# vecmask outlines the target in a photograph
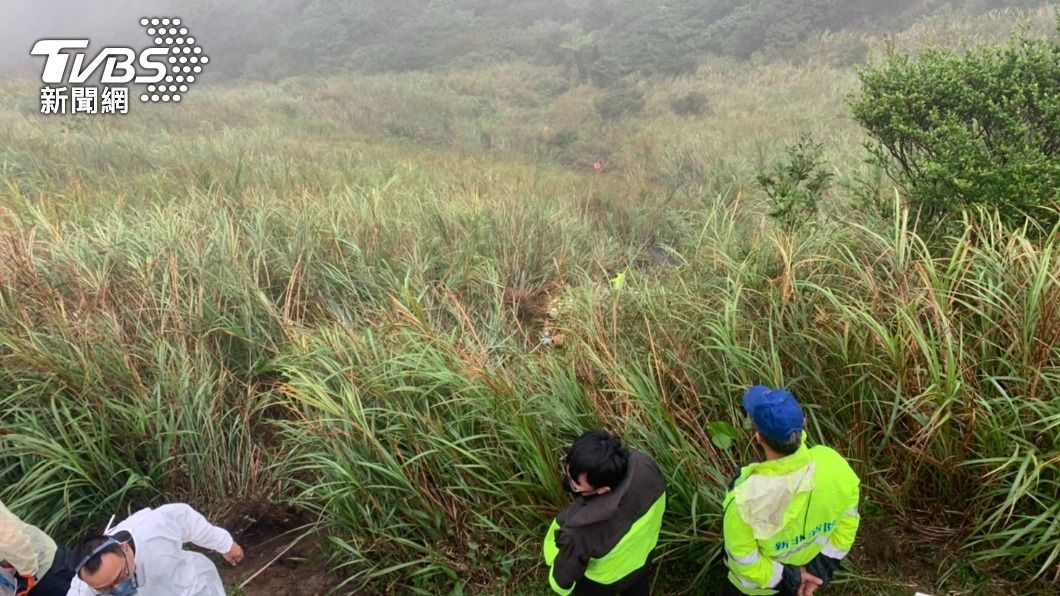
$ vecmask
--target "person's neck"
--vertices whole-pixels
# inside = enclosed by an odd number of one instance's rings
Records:
[[[774,451],[766,445],[762,444],[765,457],[766,461],[771,461],[779,459],[785,456]]]

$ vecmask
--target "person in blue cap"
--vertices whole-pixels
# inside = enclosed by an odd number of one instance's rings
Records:
[[[789,391],[756,384],[743,395],[743,408],[751,418],[755,442],[761,447],[765,461],[744,466],[725,496],[723,520],[724,549],[728,573],[721,595],[756,595],[812,596],[817,588],[830,582],[834,573],[853,545],[859,522],[859,478],[841,454],[826,446],[806,447],[803,409]]]

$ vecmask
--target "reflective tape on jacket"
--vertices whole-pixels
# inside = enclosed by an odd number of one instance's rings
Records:
[[[730,580],[741,592],[751,595],[772,595],[782,576],[783,565],[804,566],[819,554],[838,559],[845,557],[852,546],[860,518],[857,511],[859,496],[859,479],[847,462],[834,450],[823,446],[803,447],[787,457],[746,466],[725,499],[724,522],[725,551]]]

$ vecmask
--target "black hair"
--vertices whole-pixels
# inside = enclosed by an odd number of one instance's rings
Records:
[[[794,431],[782,442],[778,442],[766,436],[765,434],[758,431],[764,443],[772,450],[782,456],[787,456],[796,452],[801,445],[801,435],[802,431]]]
[[[83,568],[93,574],[99,569],[102,563],[102,554],[114,554],[123,557],[122,543],[131,541],[131,534],[123,531],[111,536],[107,536],[99,534],[89,536],[78,543],[73,550],[71,561],[74,565],[82,564],[75,572],[79,574]],[[118,542],[109,545],[93,555],[94,551],[111,538]]]
[[[629,451],[623,447],[619,438],[602,429],[595,429],[583,433],[571,446],[567,453],[567,462],[571,477],[577,479],[582,473],[586,474],[588,483],[595,488],[616,487],[626,475],[629,459]]]

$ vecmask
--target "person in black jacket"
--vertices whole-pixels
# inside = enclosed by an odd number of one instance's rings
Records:
[[[660,533],[666,498],[666,483],[660,470],[651,458],[641,452],[625,449],[618,438],[603,430],[593,430],[580,435],[559,463],[564,489],[575,497],[575,502],[558,514],[548,529],[543,547],[545,561],[549,566],[549,583],[554,592],[562,595],[591,596],[644,596],[649,594],[649,562]]]

